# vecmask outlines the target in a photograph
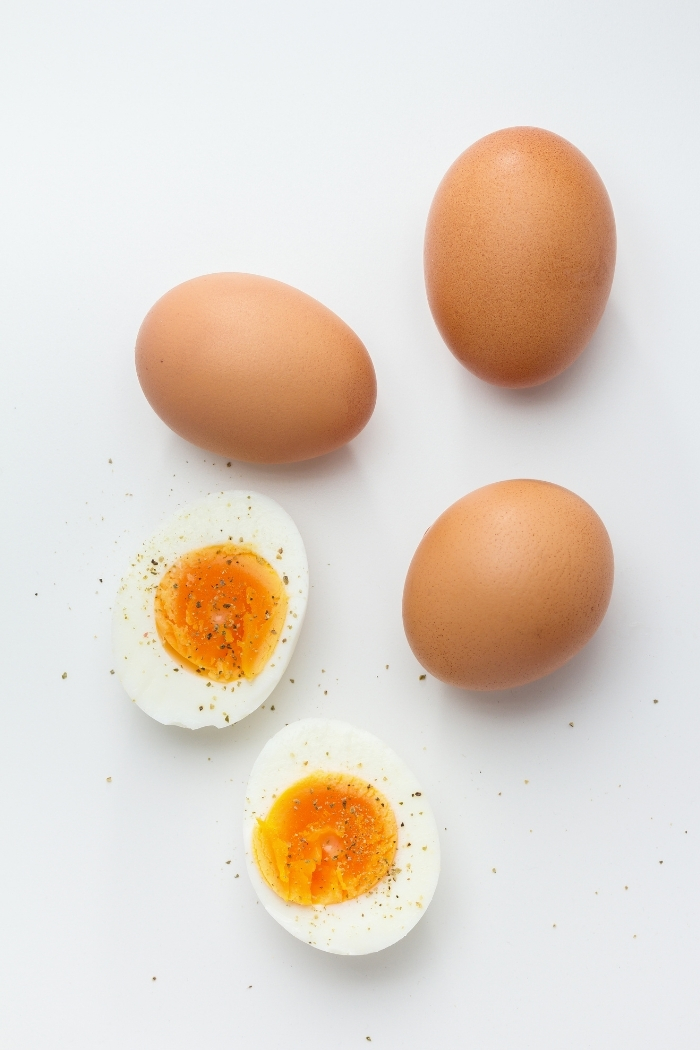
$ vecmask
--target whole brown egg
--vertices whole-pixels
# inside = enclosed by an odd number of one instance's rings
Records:
[[[360,432],[372,414],[376,399],[376,380],[372,361],[362,342],[341,319],[316,300],[289,285],[260,276],[238,273],[219,273],[195,278],[172,289],[156,302],[143,321],[136,340],[136,369],[144,394],[158,415],[177,433],[198,446],[224,456],[252,462],[283,463],[318,457],[348,442]]]
[[[529,387],[549,380],[570,365],[588,343],[604,311],[612,283],[616,252],[616,232],[612,207],[602,180],[586,157],[568,141],[548,131],[532,127],[516,127],[495,132],[474,143],[452,165],[439,186],[430,210],[425,237],[424,264],[428,300],[436,325],[449,348],[464,365],[482,379],[506,387]]]
[[[577,495],[557,485],[535,480],[511,480],[483,487],[462,498],[445,511],[423,537],[409,568],[403,595],[403,620],[409,645],[424,668],[443,682],[474,690],[506,689],[530,682],[554,671],[580,650],[595,633],[607,609],[613,584],[613,553],[607,531],[595,511]]]

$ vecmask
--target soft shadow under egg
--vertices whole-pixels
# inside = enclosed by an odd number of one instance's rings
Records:
[[[512,689],[487,691],[478,691],[462,689],[440,682],[435,683],[442,701],[448,711],[461,712],[466,705],[490,717],[519,719],[570,704],[572,698],[594,693],[601,678],[602,669],[609,651],[609,646],[602,627],[586,646],[564,665],[543,678]]]
[[[470,385],[477,383],[485,389],[484,396],[496,405],[500,405],[510,411],[517,409],[524,410],[550,406],[558,406],[582,395],[588,389],[597,391],[609,381],[611,372],[616,368],[621,356],[620,346],[625,340],[621,313],[615,301],[610,299],[602,318],[590,341],[575,361],[554,378],[536,386],[514,389],[488,384],[469,374]]]

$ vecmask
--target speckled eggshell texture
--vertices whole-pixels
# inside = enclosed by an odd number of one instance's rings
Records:
[[[320,456],[345,444],[361,431],[373,412],[376,396],[376,379],[372,362],[362,342],[340,318],[310,296],[281,282],[250,274],[220,273],[195,278],[170,290],[152,307],[141,326],[136,343],[136,369],[144,394],[158,415],[178,434],[204,449],[239,460],[270,463],[292,462]]]
[[[515,687],[549,674],[576,654],[595,633],[607,609],[613,584],[613,552],[606,529],[595,511],[577,495],[557,485],[535,480],[510,480],[486,486],[462,498],[445,511],[423,537],[408,570],[403,597],[404,626],[410,647],[423,667],[443,682],[474,690],[494,690]]]
[[[531,127],[514,127],[490,134],[467,149],[448,170],[432,202],[426,229],[424,260],[427,295],[434,320],[448,347],[465,366],[482,379],[506,387],[529,387],[549,380],[570,365],[588,343],[604,311],[612,283],[616,252],[616,232],[612,207],[602,180],[586,157],[568,141],[548,131]]]

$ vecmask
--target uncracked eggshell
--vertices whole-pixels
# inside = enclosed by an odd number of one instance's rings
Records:
[[[136,369],[144,394],[158,415],[177,433],[197,446],[227,457],[250,462],[281,463],[308,459],[328,453],[354,438],[370,419],[376,400],[376,377],[370,356],[359,338],[340,318],[316,300],[293,287],[268,278],[242,273],[219,273],[195,278],[170,290],[152,307],[142,324],[136,342]]]
[[[438,188],[430,210],[425,237],[424,262],[428,301],[437,327],[452,353],[477,376],[494,384],[509,387],[529,387],[549,380],[570,365],[588,343],[603,313],[612,283],[616,252],[615,222],[609,196],[595,168],[575,146],[552,132],[532,127],[513,127],[490,134],[470,146],[451,166]]]
[[[607,609],[613,584],[613,552],[606,529],[596,512],[580,497],[560,486],[537,480],[512,480],[489,485],[470,493],[448,508],[425,534],[408,569],[403,598],[403,619],[408,642],[422,666],[441,681],[472,690],[494,690],[516,687],[551,673],[578,652],[595,633]]]

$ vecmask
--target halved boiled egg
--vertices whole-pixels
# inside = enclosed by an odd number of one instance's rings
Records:
[[[289,515],[274,500],[255,492],[233,491],[214,494],[180,509],[137,553],[119,588],[113,619],[113,640],[117,672],[129,696],[149,715],[161,722],[194,729],[206,726],[225,727],[253,711],[268,697],[281,678],[295,648],[304,617],[308,593],[308,565],[301,536]]]
[[[436,822],[417,780],[400,758],[375,736],[343,722],[311,718],[287,725],[266,744],[252,769],[246,793],[244,827],[247,867],[255,889],[266,910],[291,934],[317,948],[337,954],[358,955],[378,951],[402,939],[419,920],[433,897],[441,863]]]

